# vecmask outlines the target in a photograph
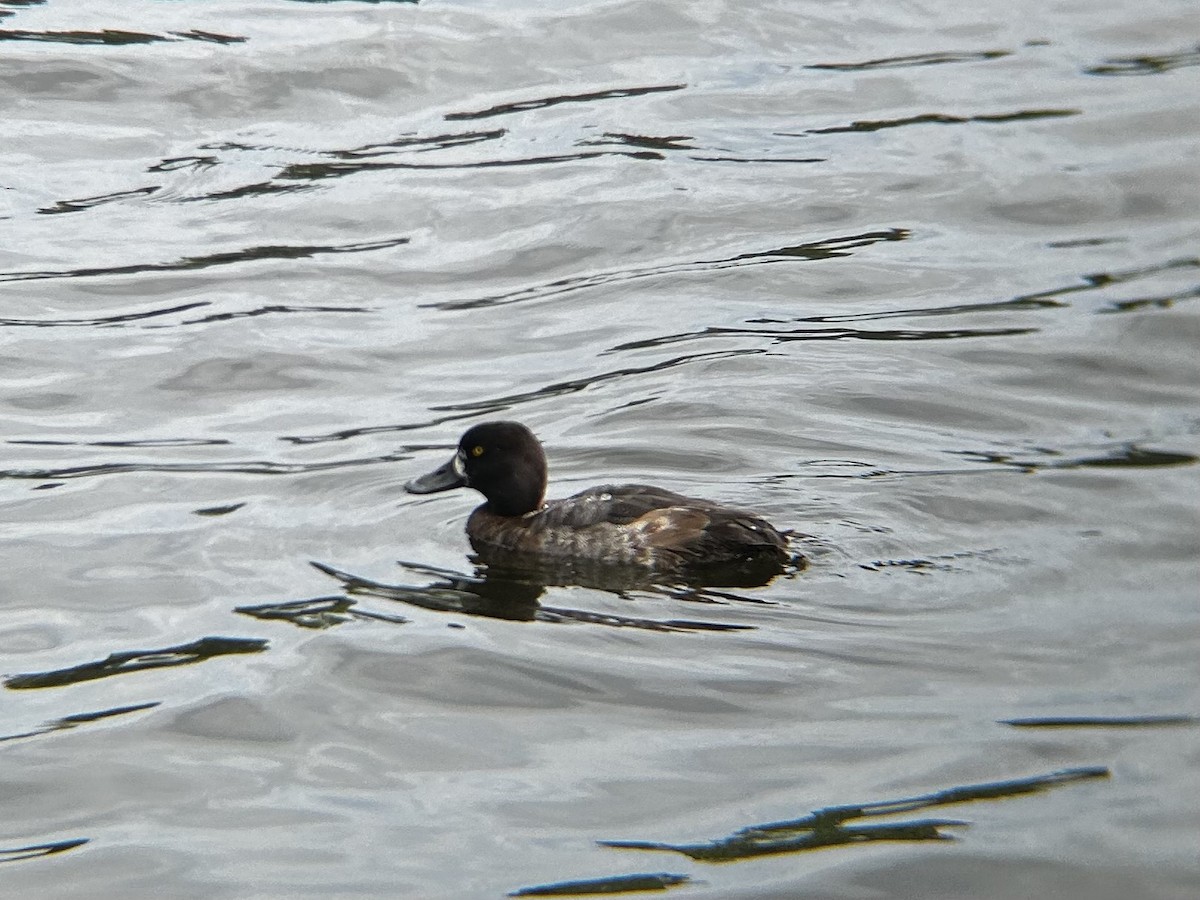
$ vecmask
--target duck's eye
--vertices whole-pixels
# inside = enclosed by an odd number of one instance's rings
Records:
[[[470,449],[471,455],[476,458],[482,456],[484,452],[484,447],[480,445],[476,445]]]

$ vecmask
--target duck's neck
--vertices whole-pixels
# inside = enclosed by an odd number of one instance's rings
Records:
[[[504,484],[494,487],[487,495],[487,504],[489,511],[502,516],[518,517],[541,508],[543,504],[547,478],[544,470],[539,471],[530,467],[520,467],[513,473],[514,477],[506,480]]]

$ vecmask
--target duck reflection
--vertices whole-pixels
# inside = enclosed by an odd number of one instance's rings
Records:
[[[310,627],[326,627],[337,622],[328,618],[372,618],[403,622],[402,618],[354,610],[352,596],[365,596],[397,601],[423,609],[504,620],[552,623],[573,622],[671,632],[746,630],[754,626],[687,619],[653,619],[547,605],[540,602],[548,586],[569,585],[597,588],[623,596],[636,589],[691,601],[715,604],[736,601],[759,603],[768,602],[695,586],[662,587],[645,578],[637,580],[625,572],[619,580],[614,573],[591,573],[613,577],[588,580],[585,573],[574,570],[551,572],[509,569],[479,562],[470,574],[409,562],[400,562],[404,568],[433,580],[421,584],[380,582],[315,561],[312,566],[340,582],[347,597],[307,601],[325,604],[321,610],[285,604],[241,608],[237,611],[263,618],[293,618],[283,607],[293,606],[292,613],[305,619],[295,623]],[[340,600],[336,608],[328,604]]]

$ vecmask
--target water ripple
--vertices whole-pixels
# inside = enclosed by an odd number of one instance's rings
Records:
[[[823,807],[797,819],[746,826],[725,837],[707,842],[687,844],[637,840],[601,840],[599,845],[619,849],[676,852],[701,862],[730,862],[772,854],[812,850],[826,847],[875,841],[919,841],[952,839],[941,828],[968,826],[968,822],[956,820],[923,820],[861,824],[850,824],[859,819],[904,814],[934,807],[1041,793],[1052,788],[1081,781],[1110,778],[1110,770],[1104,766],[1088,766],[1057,771],[1043,775],[993,782],[962,785],[926,794],[899,799]]]
[[[184,257],[173,262],[132,264],[120,266],[94,267],[74,269],[19,272],[0,272],[0,282],[5,282],[116,275],[140,274],[150,272],[199,270],[214,267],[255,261],[303,259],[320,255],[365,252],[399,246],[409,243],[409,237],[339,245],[264,245],[194,257]]]
[[[891,119],[854,121],[848,125],[810,129],[802,134],[828,134],[861,132],[866,133],[912,125],[939,124],[996,123],[1053,118],[1060,118],[1080,115],[1082,111],[1078,109],[1060,109],[1050,108],[1021,110],[1003,113],[969,115],[965,116],[940,113],[927,113]],[[803,136],[794,134],[780,133],[780,136]]]
[[[986,51],[952,52],[940,52],[880,58],[854,63],[821,63],[804,66],[809,69],[840,71],[868,71],[889,68],[902,68],[1000,59],[1012,55],[1013,51],[1007,50],[992,50]]]
[[[0,848],[0,863],[5,863],[53,855],[59,853],[73,849],[88,843],[90,839],[86,838],[77,838],[47,843],[18,847],[12,847]]]
[[[646,95],[656,93],[676,91],[684,89],[687,84],[669,84],[665,85],[611,89],[575,94],[563,94],[523,101],[512,102],[500,104],[477,111],[452,113],[446,114],[445,119],[449,121],[479,119],[549,107],[566,103],[589,102]]]
[[[23,327],[80,327],[120,325],[210,306],[210,302],[202,301],[164,308],[133,313],[125,313],[103,316],[72,318],[44,319],[0,318],[0,326]]]
[[[550,384],[534,390],[505,395],[497,398],[431,407],[431,411],[462,411],[496,413],[526,402],[577,392],[598,384],[632,375],[663,371],[699,361],[707,361],[759,354],[766,352],[755,348],[684,355],[661,361],[647,366],[622,368]]]
[[[174,31],[161,34],[127,31],[118,29],[50,31],[39,31],[0,29],[0,41],[23,41],[83,45],[134,45],[186,41],[196,41],[226,45],[247,42],[247,37],[228,35],[198,30]]]
[[[114,717],[155,708],[160,705],[160,700],[113,708],[92,712],[69,715],[45,723],[32,730],[20,733],[0,736],[0,741],[17,740],[76,728],[82,725]]]
[[[57,201],[53,206],[40,208],[36,211],[40,214],[56,214],[78,212],[86,210],[103,204],[151,195],[161,190],[161,186],[154,185],[115,192],[108,194],[70,200]]]
[[[151,472],[188,474],[197,473],[214,474],[293,475],[394,462],[412,458],[403,452],[372,457],[310,463],[281,463],[266,461],[246,461],[187,463],[164,463],[146,462],[124,463],[106,463],[58,468],[0,470],[0,479],[47,481],[83,478],[108,475]]]
[[[1174,53],[1111,58],[1103,63],[1083,69],[1085,74],[1100,76],[1135,76],[1159,74],[1180,68],[1200,65],[1200,46],[1192,49]]]
[[[377,162],[300,163],[285,166],[276,177],[287,179],[319,180],[371,171],[394,170],[441,170],[519,167],[546,165],[595,159],[605,157],[622,157],[641,160],[662,160],[662,155],[651,151],[597,151],[589,152],[564,153],[502,159],[492,159],[453,163]]]
[[[883,320],[893,318],[922,317],[1067,308],[1069,304],[1057,298],[1096,290],[1189,269],[1200,269],[1200,257],[1185,257],[1128,269],[1085,274],[1076,283],[1023,294],[1006,300],[954,304],[932,307],[920,307],[852,313],[824,314],[783,319],[763,318],[748,320],[748,324],[825,323],[840,323]],[[1200,295],[1199,286],[1177,292],[1116,302],[1096,310],[1100,313],[1124,312],[1143,306],[1169,306],[1172,301]]]
[[[223,655],[257,653],[267,650],[268,641],[264,639],[225,637],[205,637],[187,644],[151,650],[137,650],[114,653],[104,659],[57,670],[13,675],[4,679],[5,686],[12,690],[36,689],[66,686],[142,670],[190,665]]]
[[[553,297],[591,288],[665,276],[709,272],[744,266],[800,261],[810,261],[851,256],[853,251],[879,243],[907,240],[910,233],[906,228],[893,227],[857,234],[839,236],[795,245],[742,253],[720,258],[654,265],[570,277],[503,293],[468,299],[424,304],[427,308],[446,310],[463,310],[492,307]]]
[[[769,338],[774,343],[784,343],[796,341],[834,341],[851,339],[874,341],[915,341],[938,340],[978,337],[1002,337],[1037,333],[1037,328],[953,329],[936,330],[898,329],[872,331],[846,328],[761,329],[726,327],[707,327],[700,330],[631,341],[610,348],[607,353],[662,346],[709,338],[728,338],[751,337]]]
[[[484,131],[453,132],[427,136],[407,135],[390,141],[369,144],[345,150],[329,151],[326,155],[341,159],[357,159],[385,155],[399,150],[413,152],[425,152],[455,148],[500,139],[508,133],[507,129],[500,128]]]

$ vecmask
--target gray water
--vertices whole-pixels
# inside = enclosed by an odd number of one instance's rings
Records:
[[[1200,416],[1200,25],[1193,2],[663,3],[49,2],[0,2],[0,670],[8,680],[0,695],[0,878],[9,897],[495,897],[535,885],[649,872],[688,876],[670,895],[693,898],[1184,898],[1200,893],[1198,571]],[[440,463],[471,422],[521,419],[546,443],[554,497],[601,482],[641,481],[754,509],[790,530],[808,566],[761,587],[714,592],[503,583],[475,570],[462,528],[475,495],[406,496],[403,481]],[[1089,766],[1110,773],[1035,792],[911,813],[957,841],[900,839],[712,863],[673,853],[603,847],[598,840],[700,843],[826,806],[881,801]]]

